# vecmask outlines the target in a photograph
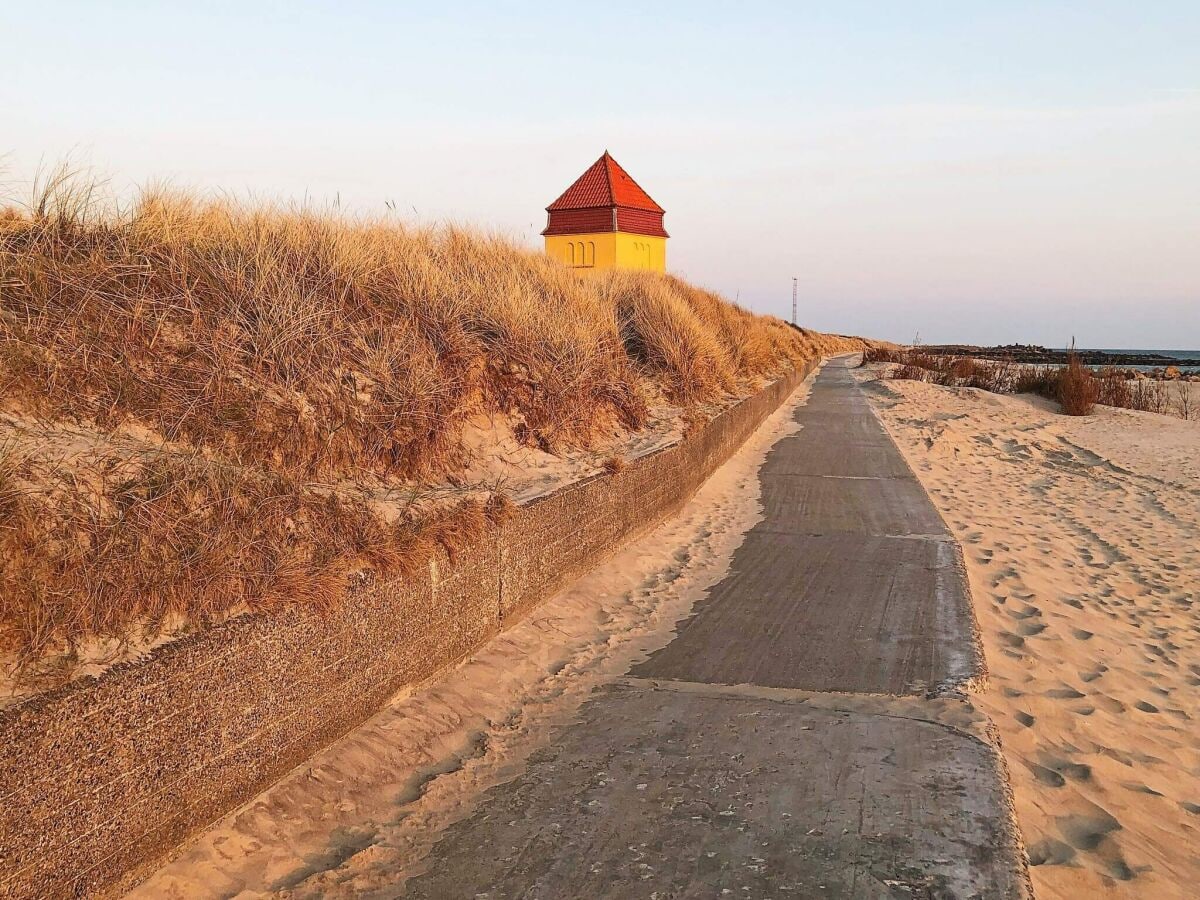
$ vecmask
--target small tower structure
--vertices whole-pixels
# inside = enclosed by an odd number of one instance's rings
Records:
[[[669,236],[663,225],[664,211],[606,151],[560,197],[547,207],[547,226],[543,232],[546,252],[563,263],[581,270],[620,268],[664,272],[666,268],[666,241]]]

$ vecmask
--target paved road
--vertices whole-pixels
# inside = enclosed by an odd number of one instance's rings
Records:
[[[997,752],[983,716],[972,707],[964,690],[982,671],[959,549],[842,361],[833,361],[818,376],[808,403],[796,411],[803,430],[777,443],[761,470],[764,516],[734,556],[728,576],[712,589],[671,643],[588,700],[575,724],[532,760],[524,775],[489,792],[474,814],[447,830],[405,892],[408,897],[566,898],[692,897],[1017,898],[1030,895]]]

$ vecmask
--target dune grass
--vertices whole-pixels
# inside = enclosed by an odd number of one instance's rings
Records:
[[[745,310],[674,277],[624,271],[585,277],[504,239],[457,228],[412,228],[387,220],[149,192],[123,209],[99,201],[90,184],[52,176],[29,205],[0,208],[0,642],[26,658],[91,639],[154,630],[173,615],[204,624],[236,610],[338,604],[361,572],[405,573],[440,546],[450,552],[475,538],[504,511],[504,499],[473,496],[452,507],[387,518],[370,503],[371,490],[429,482],[470,462],[462,430],[479,415],[504,416],[521,440],[555,454],[589,447],[599,433],[644,427],[653,406],[668,403],[688,410],[721,403],[817,355],[862,347],[864,342],[807,332]]]

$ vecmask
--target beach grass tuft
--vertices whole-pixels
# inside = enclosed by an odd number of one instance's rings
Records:
[[[1091,415],[1100,394],[1099,382],[1089,369],[1084,366],[1074,351],[1069,354],[1067,363],[1058,374],[1058,398],[1064,414],[1075,416]]]

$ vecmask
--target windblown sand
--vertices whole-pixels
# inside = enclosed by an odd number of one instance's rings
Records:
[[[274,896],[304,898],[400,896],[406,879],[421,870],[422,860],[443,829],[471,813],[487,788],[518,776],[530,754],[567,726],[595,686],[624,674],[630,665],[671,640],[675,626],[709,587],[721,579],[744,535],[762,516],[757,473],[771,445],[799,428],[792,415],[807,396],[812,376],[702,487],[681,513],[627,546],[591,574],[488,643],[460,666],[413,690],[181,850],[178,857],[128,896],[139,900]]]
[[[976,699],[999,727],[1038,898],[1182,898],[1200,895],[1200,472],[1200,422],[1101,407],[1088,418],[1063,417],[1049,401],[904,381],[874,381],[878,368],[858,370],[881,417],[963,547],[990,673],[988,687]]]

